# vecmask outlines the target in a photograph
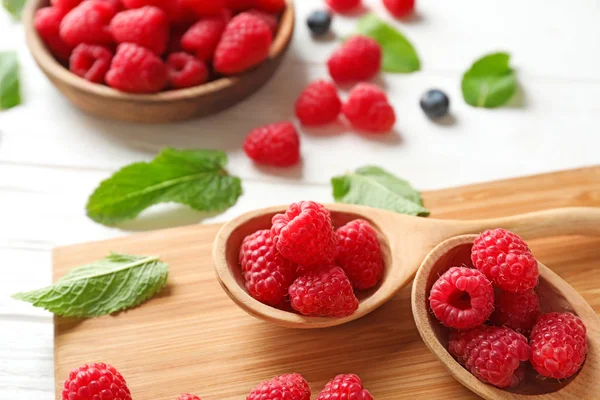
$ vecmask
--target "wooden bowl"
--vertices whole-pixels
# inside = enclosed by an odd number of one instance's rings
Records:
[[[288,48],[293,35],[295,18],[294,13],[293,0],[287,0],[288,6],[281,17],[279,30],[274,39],[268,59],[253,69],[236,76],[224,77],[197,87],[162,92],[155,94],[130,94],[118,91],[107,86],[92,83],[73,74],[53,57],[39,36],[34,26],[34,14],[40,8],[49,5],[49,0],[30,0],[23,15],[23,23],[25,28],[27,44],[34,59],[44,73],[57,88],[61,92],[76,106],[85,111],[104,118],[143,123],[157,123],[184,120],[194,117],[201,117],[220,112],[243,100],[255,92],[269,80],[275,72]]]

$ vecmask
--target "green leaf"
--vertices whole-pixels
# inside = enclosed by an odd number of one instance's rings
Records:
[[[420,61],[417,53],[410,41],[392,26],[378,19],[376,15],[369,14],[359,20],[357,26],[357,33],[372,38],[378,42],[382,48],[383,53],[382,68],[385,72],[400,73],[408,73],[420,70]]]
[[[154,160],[148,163],[135,163],[123,168],[104,181],[100,185],[90,197],[86,207],[88,216],[95,221],[103,224],[110,225],[133,219],[150,206],[161,203],[172,202],[183,204],[200,211],[213,212],[220,212],[234,205],[242,192],[240,179],[229,175],[225,169],[227,157],[223,151],[203,150],[179,150],[168,148],[162,150]]]
[[[158,257],[145,257],[113,253],[107,257],[90,264],[77,267],[69,272],[55,284],[42,289],[23,293],[18,293],[12,296],[16,299],[32,303],[35,307],[41,307],[57,315],[68,317],[80,317],[85,318],[101,316],[132,308],[148,300],[161,290],[165,286],[168,275],[168,265],[160,261]]]
[[[517,85],[515,72],[509,65],[510,55],[506,53],[494,53],[485,56],[476,61],[468,71],[464,74],[462,82],[462,90],[465,101],[472,106],[490,108],[499,107],[507,103],[515,94]]]
[[[404,214],[419,216],[427,216],[431,213],[423,206],[421,194],[406,181],[401,179],[378,167],[372,166],[364,166],[352,173],[332,178],[333,195],[336,202],[361,205],[384,209]]]
[[[19,79],[19,66],[16,52],[12,51],[0,52],[0,110],[11,108],[20,104],[21,102]]]
[[[6,11],[10,13],[15,20],[20,20],[23,8],[24,8],[26,1],[27,0],[2,0],[2,4]]]

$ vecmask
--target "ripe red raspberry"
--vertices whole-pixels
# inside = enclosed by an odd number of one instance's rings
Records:
[[[495,286],[503,290],[513,292],[523,292],[534,288],[538,281],[538,267],[537,262],[526,243],[517,235],[503,229],[486,230],[475,240],[472,250],[471,258],[474,266],[485,274]]]
[[[327,5],[336,12],[343,13],[353,10],[357,8],[361,5],[361,0],[326,0]]]
[[[383,3],[388,10],[394,17],[399,18],[405,17],[412,13],[414,9],[415,4],[415,0],[383,0]]]
[[[161,9],[153,6],[147,6],[137,9],[133,9],[120,12],[113,18],[110,24],[110,28],[114,38],[119,43],[133,43],[146,48],[154,52],[155,54],[160,55],[165,51],[169,40],[169,24],[166,13]]]
[[[51,5],[64,11],[65,12],[67,12],[72,9],[79,5],[82,1],[83,0],[52,0],[50,1]]]
[[[217,72],[227,75],[240,73],[261,63],[268,57],[271,44],[273,40],[273,36],[269,27],[262,19],[249,13],[242,13],[233,18],[227,26],[216,49],[214,60],[214,68]]]
[[[172,17],[177,10],[178,6],[178,0],[122,0],[123,5],[128,9],[134,9],[141,8],[147,6],[152,6],[160,8],[168,15],[166,16]]]
[[[362,219],[358,219],[350,222],[336,230],[337,241],[337,251],[336,262],[344,269],[354,288],[361,290],[369,289],[375,286],[381,279],[383,275],[383,257],[379,240],[376,232],[368,222]]]
[[[45,7],[36,11],[34,19],[34,26],[41,38],[48,47],[51,53],[59,60],[64,62],[68,60],[73,48],[69,45],[60,37],[59,32],[60,24],[65,14],[63,11],[54,7]]]
[[[317,80],[306,87],[300,95],[295,104],[295,112],[302,125],[309,126],[313,126],[324,125],[337,119],[340,113],[342,105],[338,95],[337,88],[331,82],[324,80]]]
[[[103,363],[92,363],[94,364],[84,365],[71,371],[63,386],[62,395],[62,400],[84,400],[91,399],[114,400],[132,400],[131,394],[123,377],[113,366]]]
[[[278,250],[285,257],[305,267],[332,262],[335,258],[337,250],[335,233],[332,225],[330,213],[323,205],[312,201],[301,201],[297,203],[292,203],[284,214],[278,214],[273,217],[271,231]]]
[[[106,73],[109,69],[113,55],[111,51],[106,47],[95,45],[90,45],[82,43],[74,49],[70,57],[69,68],[71,72],[89,81],[96,83],[104,83],[104,80]]]
[[[490,281],[479,270],[463,267],[452,267],[438,278],[431,290],[429,298],[430,306],[437,319],[444,325],[452,328],[464,330],[474,328],[483,324],[490,316],[494,308],[494,292]]]
[[[256,9],[251,9],[246,12],[257,17],[263,20],[269,27],[274,37],[278,30],[278,19],[274,14],[263,11]]]
[[[130,43],[123,43],[118,46],[117,50],[105,79],[108,85],[114,88],[125,92],[138,93],[154,93],[160,91],[167,85],[168,77],[168,71],[166,66],[161,59],[149,50],[143,47]]]
[[[191,55],[184,52],[177,52],[169,55],[167,59],[167,64],[169,75],[169,86],[176,89],[185,88],[200,85],[208,81],[209,73],[207,66],[201,61]]]
[[[181,40],[182,47],[186,50],[195,54],[197,58],[206,61],[212,60],[216,49],[227,25],[227,20],[222,15],[202,19],[190,27],[183,36]]]
[[[311,391],[307,382],[299,373],[282,375],[261,383],[254,388],[247,397],[246,400],[267,400],[271,399],[284,400],[310,400]]]
[[[375,76],[381,69],[382,53],[380,45],[373,39],[359,35],[349,39],[338,49],[332,54],[327,63],[330,75],[336,82],[341,84],[356,81],[363,81],[368,80]]]
[[[225,6],[225,0],[212,0],[208,1],[196,0],[182,0],[182,4],[186,7],[191,10],[197,15],[203,17],[210,16],[214,16],[220,14],[224,10]]]
[[[201,400],[200,397],[197,396],[192,394],[187,393],[185,394],[180,395],[177,400]]]
[[[540,314],[540,306],[537,294],[532,290],[526,292],[518,293],[509,292],[498,290],[495,294],[495,309],[491,316],[491,321],[498,326],[506,326],[516,331],[524,334],[530,332],[537,319]]]
[[[239,259],[248,291],[251,296],[257,300],[269,305],[274,306],[281,304],[286,296],[289,287],[296,277],[296,265],[282,256],[277,250],[273,242],[270,230],[260,230],[248,236],[244,239],[240,249]]]
[[[82,43],[104,45],[109,45],[113,43],[113,38],[109,28],[109,24],[115,13],[114,7],[104,1],[91,0],[83,2],[78,6],[71,10],[63,19],[60,26],[60,36],[66,43],[74,47]]]
[[[587,350],[586,328],[581,319],[571,313],[559,313],[553,312],[541,316],[533,327],[530,338],[531,350],[531,363],[535,370],[543,376],[558,379],[565,379],[575,374],[580,369],[586,358]]]
[[[380,88],[375,85],[367,83],[360,83],[352,89],[347,100],[342,107],[342,113],[354,127],[366,132],[377,133],[382,133],[389,132],[394,126],[396,119],[394,109],[389,103],[385,94]]]
[[[268,13],[276,14],[281,12],[285,9],[286,5],[285,0],[256,0],[255,7],[259,9]]]
[[[290,122],[281,122],[263,126],[252,130],[247,137],[244,143],[244,150],[248,157],[258,164],[271,165],[281,167],[285,167],[294,165],[298,163],[300,159],[300,141],[295,127]]]
[[[294,281],[289,288],[290,301],[293,308],[301,314],[309,316],[332,317],[342,317],[350,315],[358,308],[359,303],[353,291],[352,284],[344,272],[340,267],[333,265],[321,266],[317,268],[305,275],[301,276]]]
[[[327,383],[325,387],[316,400],[335,400],[339,399],[368,400],[374,400],[374,397],[370,394],[368,390],[364,389],[363,385],[359,377],[354,374],[343,374],[341,375],[337,375],[334,379]]]
[[[522,380],[521,371],[517,372],[517,376],[513,376],[520,366],[521,362],[529,360],[529,346],[524,336],[506,327],[481,326],[481,327],[466,331],[453,331],[450,336],[448,351],[475,376],[482,381],[501,388],[509,387]]]

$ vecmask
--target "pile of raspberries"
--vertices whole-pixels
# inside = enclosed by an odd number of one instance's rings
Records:
[[[538,264],[524,240],[515,234],[502,229],[484,231],[475,241],[471,254],[472,268],[466,266],[449,268],[433,285],[429,295],[429,304],[436,318],[445,326],[452,329],[449,338],[448,351],[467,369],[480,380],[500,388],[513,388],[524,381],[528,361],[541,377],[562,380],[570,377],[579,371],[585,360],[587,352],[586,328],[580,318],[568,312],[553,312],[542,314],[539,299],[535,289],[538,283]]]
[[[51,6],[38,10],[35,16],[34,24],[40,36],[54,56],[68,67],[71,72],[91,82],[107,85],[124,92],[137,93],[154,93],[167,89],[179,89],[200,85],[215,77],[239,74],[261,63],[268,57],[273,38],[278,29],[279,16],[286,6],[285,0],[51,0]]]
[[[335,230],[332,224],[330,213],[323,205],[312,201],[302,201],[290,205],[286,212],[273,216],[271,228],[254,232],[244,239],[240,249],[239,260],[248,293],[255,299],[265,304],[285,310],[292,309],[303,315],[325,317],[342,317],[350,315],[358,308],[359,302],[354,291],[371,289],[380,282],[384,271],[383,257],[380,243],[376,232],[369,222],[359,219],[351,221]]]

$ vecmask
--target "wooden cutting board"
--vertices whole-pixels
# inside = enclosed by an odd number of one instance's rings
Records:
[[[54,280],[73,267],[101,258],[114,251],[143,255],[158,255],[170,265],[169,285],[161,294],[139,308],[115,315],[80,321],[55,317],[55,370],[57,399],[60,399],[61,386],[70,369],[84,363],[103,361],[113,364],[123,373],[131,388],[134,400],[174,400],[183,392],[197,393],[204,400],[242,400],[255,384],[276,375],[292,372],[301,372],[311,384],[314,399],[326,382],[336,374],[352,372],[358,374],[377,400],[419,399],[471,399],[477,397],[457,383],[422,343],[413,321],[410,308],[410,287],[405,288],[389,303],[370,315],[341,327],[312,331],[290,330],[259,321],[237,308],[222,290],[214,277],[211,259],[211,245],[220,225],[198,225],[133,235],[125,238],[58,248],[54,252]],[[562,206],[600,206],[600,166],[590,168],[424,193],[425,204],[432,210],[432,217],[469,219],[500,216]],[[600,238],[573,237],[538,240],[531,243],[535,255],[577,289],[596,311],[600,311]]]

